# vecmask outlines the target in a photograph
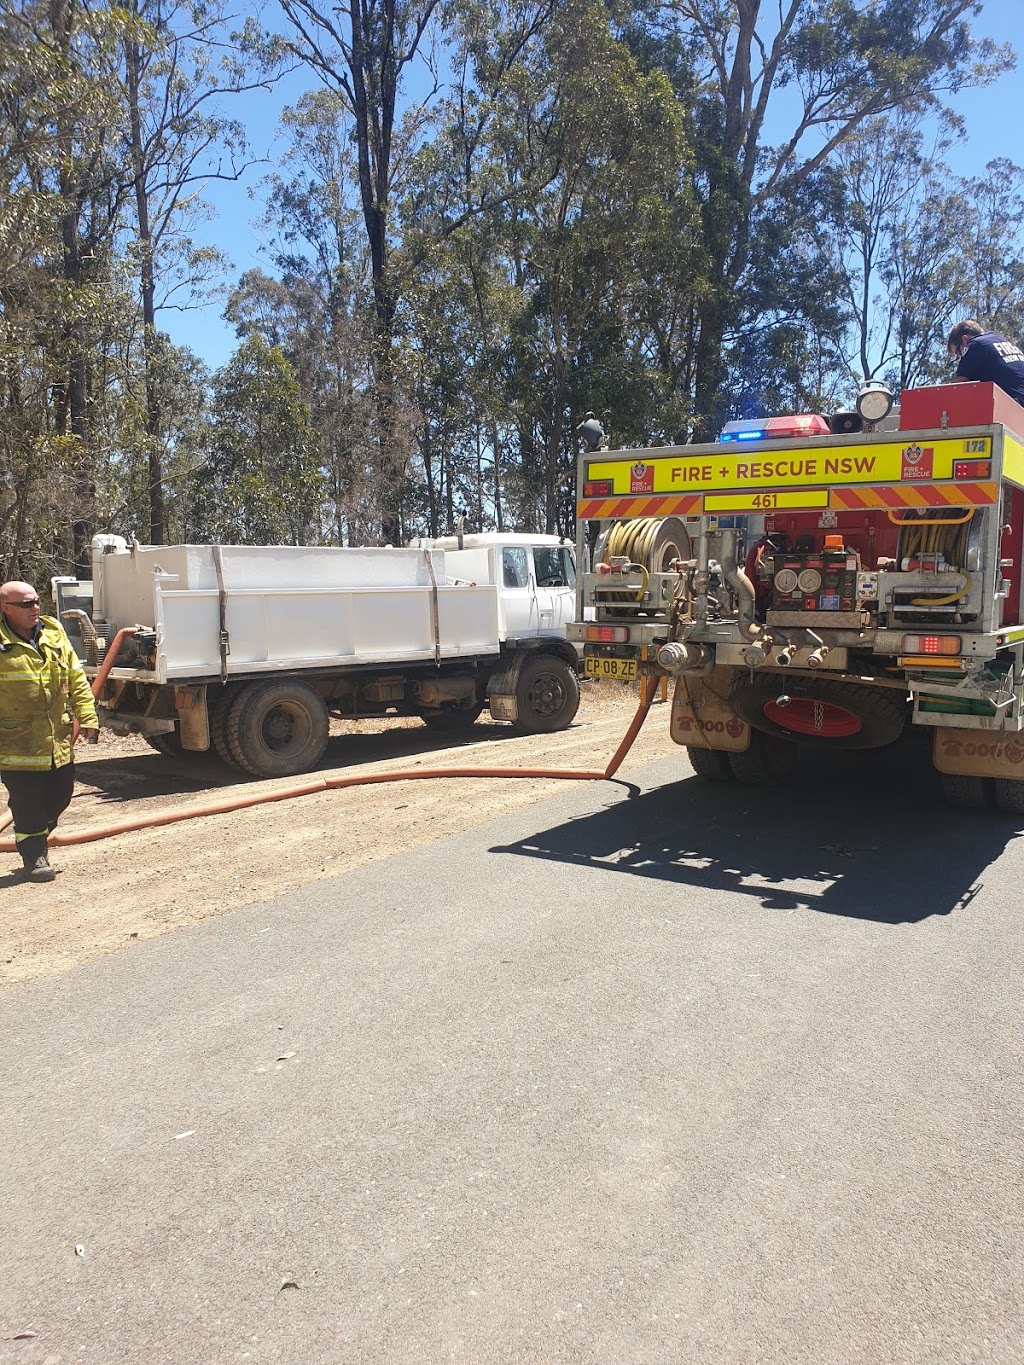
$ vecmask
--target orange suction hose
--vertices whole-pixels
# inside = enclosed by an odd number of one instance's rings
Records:
[[[104,657],[91,684],[91,691],[94,698],[98,698],[101,690],[110,672],[114,665],[123,640],[135,634],[135,627],[123,627],[118,631],[110,645],[105,652]],[[80,732],[80,723],[76,716],[73,723],[72,742],[73,747],[77,742]]]
[[[613,777],[635,740],[649,712],[658,683],[658,678],[648,678],[643,681],[639,705],[623,739],[604,770],[540,769],[531,768],[459,767],[380,773],[349,777],[323,777],[271,792],[225,799],[196,807],[159,813],[112,825],[65,833],[57,832],[49,837],[50,846],[66,846],[96,841],[116,835],[222,813],[345,787],[442,778],[479,778],[483,777],[553,779],[581,781],[609,780]],[[11,852],[16,848],[13,840],[0,840],[0,852]]]

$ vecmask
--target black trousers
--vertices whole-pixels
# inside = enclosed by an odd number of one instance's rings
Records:
[[[59,818],[72,799],[75,779],[75,766],[73,761],[59,768],[51,766],[50,770],[18,771],[3,770],[0,775],[7,792],[19,854],[27,867],[31,867],[39,856],[47,852],[47,837],[57,825]]]

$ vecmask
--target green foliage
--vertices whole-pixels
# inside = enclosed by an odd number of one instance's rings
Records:
[[[301,396],[291,367],[279,347],[271,346],[256,332],[244,341],[228,365],[214,375],[208,450],[203,465],[190,477],[190,538],[239,544],[316,543],[325,485],[316,461],[316,445],[310,426],[308,409]]]
[[[921,131],[949,91],[991,80],[1010,58],[976,36],[977,0],[674,0],[669,8],[647,0],[370,0],[351,9],[284,0],[288,32],[272,40],[250,19],[232,50],[223,5],[134,0],[130,7],[0,0],[0,553],[6,571],[37,580],[81,566],[91,531],[109,528],[146,538],[377,542],[451,530],[461,514],[473,525],[570,530],[576,425],[587,408],[600,413],[617,443],[676,442],[712,433],[724,416],[845,404],[865,375],[904,385],[949,374],[942,338],[955,316],[975,315],[1015,337],[1024,334],[1024,171],[1005,162],[959,180]],[[305,62],[313,86],[285,116],[286,152],[263,181],[270,266],[237,279],[226,303],[240,349],[215,379],[160,332],[161,308],[212,295],[227,283],[224,256],[194,239],[202,186],[245,167],[244,135],[218,102],[246,85],[249,59],[271,80],[289,53]]]

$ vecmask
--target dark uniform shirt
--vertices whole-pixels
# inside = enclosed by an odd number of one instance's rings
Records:
[[[1024,353],[1018,346],[999,334],[988,332],[972,340],[960,360],[955,377],[960,379],[994,383],[1024,407]]]

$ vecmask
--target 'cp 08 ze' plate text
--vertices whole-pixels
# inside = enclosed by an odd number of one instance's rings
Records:
[[[584,662],[584,671],[587,676],[598,678],[606,678],[632,681],[637,679],[637,665],[636,661],[603,656],[587,656]]]

